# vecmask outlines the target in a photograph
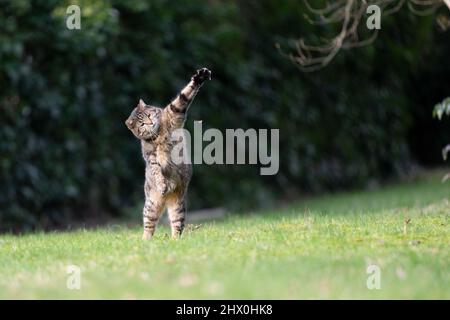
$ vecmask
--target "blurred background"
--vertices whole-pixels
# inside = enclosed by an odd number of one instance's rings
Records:
[[[306,19],[304,2],[294,0],[240,0],[220,1],[188,0],[108,1],[0,0],[0,231],[20,231],[66,227],[75,221],[102,220],[125,217],[131,213],[140,222],[140,205],[143,201],[144,163],[141,157],[139,143],[126,128],[124,121],[141,97],[150,104],[164,106],[188,80],[197,68],[205,66],[212,70],[214,79],[205,86],[192,105],[186,126],[191,131],[195,120],[203,120],[203,128],[280,128],[280,172],[274,176],[259,176],[259,166],[225,165],[195,165],[189,196],[189,209],[220,207],[235,210],[273,206],[308,194],[355,188],[373,188],[387,180],[397,179],[423,167],[443,165],[441,150],[449,139],[450,127],[448,120],[439,121],[432,117],[433,106],[450,95],[450,31],[438,25],[436,15],[449,12],[445,6],[424,16],[414,14],[405,8],[383,20],[379,37],[372,45],[340,52],[327,67],[312,73],[303,73],[275,47],[277,43],[290,51],[292,40],[303,36],[313,42],[323,37],[332,37],[340,27],[331,25],[319,28]],[[66,26],[66,8],[75,3],[81,7],[81,30],[69,30]]]

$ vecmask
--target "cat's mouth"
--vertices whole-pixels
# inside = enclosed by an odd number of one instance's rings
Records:
[[[156,140],[156,139],[158,136],[158,134],[152,134],[148,135],[142,138],[146,141],[152,141]]]
[[[159,126],[155,126],[157,127],[149,127],[151,128],[146,127],[140,128],[139,133],[141,139],[148,141],[153,141],[157,138],[159,129]]]

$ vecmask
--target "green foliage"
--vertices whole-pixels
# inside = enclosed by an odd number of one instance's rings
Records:
[[[440,172],[426,178],[384,188],[376,191],[344,193],[310,198],[284,209],[270,210],[249,216],[231,216],[223,221],[201,224],[194,228],[190,224],[181,241],[170,240],[168,227],[159,228],[151,242],[141,242],[141,227],[128,229],[118,225],[103,229],[50,233],[36,233],[22,236],[0,235],[3,259],[0,268],[0,299],[251,299],[450,299],[450,260],[448,222],[448,187],[439,182]],[[367,290],[366,283],[368,278],[367,267],[373,263],[381,267],[381,290]],[[67,265],[75,265],[81,268],[81,290],[67,290]],[[405,218],[411,219],[405,228]]]
[[[0,215],[0,230],[6,230],[65,225],[72,219],[102,218],[104,214],[120,216],[127,207],[143,198],[143,165],[137,141],[125,127],[124,121],[139,98],[156,105],[166,104],[185,83],[195,69],[205,66],[213,70],[213,79],[197,97],[190,111],[187,126],[191,130],[193,120],[203,120],[204,128],[280,128],[280,172],[277,176],[261,177],[257,166],[195,166],[189,197],[191,208],[215,206],[264,206],[281,197],[292,197],[300,192],[365,186],[374,180],[398,174],[406,170],[410,159],[408,135],[412,126],[411,111],[416,109],[413,94],[403,94],[410,85],[410,68],[420,62],[421,50],[430,40],[433,29],[430,21],[403,17],[400,24],[391,20],[382,25],[387,34],[373,46],[339,55],[330,67],[315,74],[302,74],[275,50],[274,44],[306,34],[314,35],[315,29],[303,17],[304,8],[299,1],[219,1],[185,0],[174,3],[165,0],[131,1],[78,1],[82,9],[81,30],[68,30],[65,25],[65,10],[71,1],[43,0],[0,0]],[[433,47],[436,51],[450,42],[441,41]]]
[[[437,119],[441,120],[443,115],[447,115],[446,116],[450,115],[450,97],[449,97],[445,99],[440,103],[436,105],[435,106],[433,112],[433,116],[439,118]]]
[[[450,115],[450,97],[449,97],[445,99],[440,103],[436,105],[433,112],[433,116],[436,117],[440,120],[441,120],[443,115]],[[447,160],[447,156],[450,151],[450,144],[443,148],[442,153],[442,155],[445,162]],[[450,175],[448,174],[444,176],[443,180],[445,181],[449,179]]]

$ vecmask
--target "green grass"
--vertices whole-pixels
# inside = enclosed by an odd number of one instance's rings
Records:
[[[182,240],[168,239],[169,229],[160,226],[153,241],[142,242],[140,229],[117,226],[97,230],[53,233],[39,233],[22,236],[0,235],[0,298],[156,298],[160,299],[185,298],[295,299],[328,298],[376,299],[385,298],[404,299],[441,298],[450,299],[449,208],[450,185],[440,183],[441,172],[435,172],[411,181],[385,187],[375,191],[343,193],[306,199],[284,209],[230,217],[214,223],[205,223],[197,227],[189,226]],[[71,263],[82,268],[81,290],[68,290],[66,269]],[[377,264],[381,270],[381,290],[369,290],[366,286],[367,276],[366,269],[369,264]],[[405,218],[411,219],[405,230]]]

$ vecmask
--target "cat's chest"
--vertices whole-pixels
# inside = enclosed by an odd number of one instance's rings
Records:
[[[146,162],[154,161],[158,162],[161,166],[165,166],[169,164],[170,163],[171,145],[171,144],[166,142],[164,143],[158,144],[154,144],[146,143],[143,147],[143,156]]]
[[[163,168],[167,166],[171,163],[170,154],[171,156],[169,145],[158,145],[160,146],[156,146],[156,152],[155,150],[156,155],[156,159],[157,161]]]

